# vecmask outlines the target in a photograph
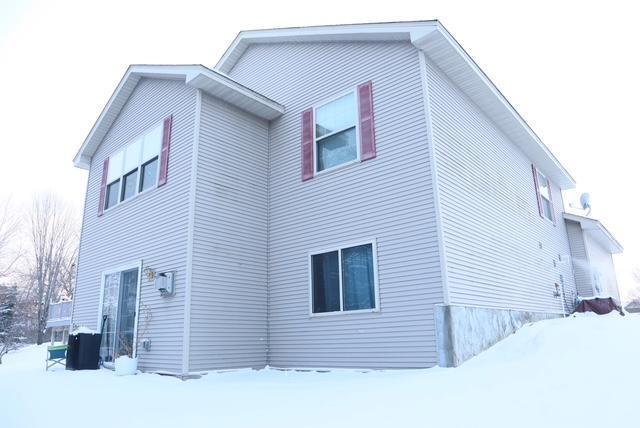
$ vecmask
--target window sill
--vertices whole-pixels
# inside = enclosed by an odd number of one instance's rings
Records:
[[[375,308],[371,309],[363,309],[359,310],[341,311],[326,312],[318,313],[310,313],[308,318],[320,318],[325,317],[342,316],[360,314],[375,313],[379,313],[381,312],[379,308]]]
[[[313,177],[309,181],[313,181],[313,178],[321,177],[330,175],[334,173],[353,168],[357,165],[362,163],[360,159],[356,159],[334,167],[320,171],[315,172]]]
[[[128,206],[132,201],[135,201],[151,193],[159,188],[157,184],[156,186],[143,191],[137,193],[133,196],[125,200],[120,202],[114,206],[104,209],[103,214],[104,215],[111,212],[116,210],[120,207],[124,205],[124,206]]]

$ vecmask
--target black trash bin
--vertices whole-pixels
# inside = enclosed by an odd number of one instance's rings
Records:
[[[71,370],[96,370],[99,366],[99,351],[101,340],[101,334],[80,333],[69,336],[66,363],[66,369]]]

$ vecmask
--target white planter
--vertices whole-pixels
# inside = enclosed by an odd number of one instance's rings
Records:
[[[131,358],[127,356],[121,356],[115,359],[115,374],[119,376],[129,375],[133,375],[137,373],[138,358]]]

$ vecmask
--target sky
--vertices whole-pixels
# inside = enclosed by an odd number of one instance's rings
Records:
[[[632,2],[611,0],[606,2],[572,1],[414,1],[395,0],[390,2],[324,0],[317,4],[294,1],[225,2],[185,0],[175,1],[82,1],[0,0],[0,201],[10,198],[15,205],[27,204],[34,194],[52,190],[78,209],[82,208],[87,176],[86,171],[74,168],[71,161],[130,63],[200,63],[212,68],[239,31],[245,29],[366,22],[439,19],[474,59],[577,181],[577,189],[565,193],[565,204],[576,203],[581,192],[590,192],[594,217],[599,218],[625,247],[625,255],[615,257],[622,292],[633,284],[629,273],[634,266],[640,267],[640,230],[637,219],[640,208],[640,199],[636,197],[639,139],[636,125],[640,117],[640,56],[636,55],[640,40],[639,11]]]

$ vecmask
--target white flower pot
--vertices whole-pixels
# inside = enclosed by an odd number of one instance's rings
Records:
[[[121,356],[115,359],[115,374],[119,376],[129,375],[133,375],[137,373],[138,358],[131,358],[127,356]]]

